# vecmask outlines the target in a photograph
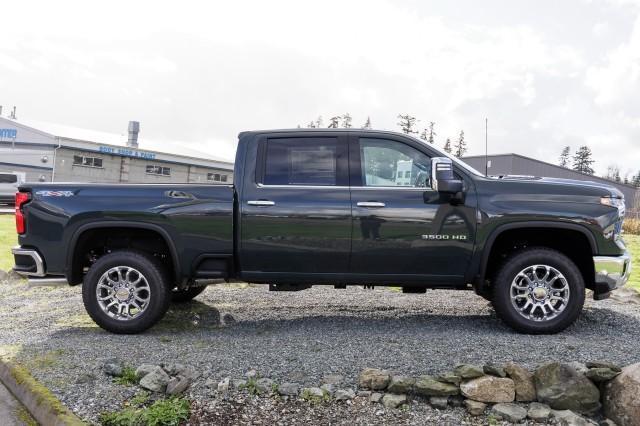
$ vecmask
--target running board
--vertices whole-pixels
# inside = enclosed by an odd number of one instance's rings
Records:
[[[68,285],[67,279],[63,277],[57,278],[28,278],[28,286],[31,287],[58,286],[64,286]]]

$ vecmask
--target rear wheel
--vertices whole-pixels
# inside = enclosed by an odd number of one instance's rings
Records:
[[[95,262],[89,270],[84,279],[83,286],[83,301],[86,309],[91,317],[99,326],[108,331],[119,334],[131,334],[141,332],[151,327],[161,319],[167,311],[170,300],[170,292],[166,273],[162,265],[153,257],[141,252],[125,250],[111,253],[102,257]]]
[[[206,290],[206,286],[202,286],[200,287],[192,287],[185,289],[176,289],[172,290],[171,295],[171,301],[174,303],[185,303],[190,301],[197,296]]]
[[[515,254],[506,261],[499,270],[494,281],[492,302],[498,316],[508,325],[519,332],[531,334],[550,334],[560,332],[575,322],[584,304],[585,288],[582,275],[573,261],[560,252],[545,248],[528,248]]]

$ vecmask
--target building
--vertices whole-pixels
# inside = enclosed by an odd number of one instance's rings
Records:
[[[488,175],[498,176],[503,175],[517,175],[560,178],[596,182],[607,184],[617,188],[624,194],[627,209],[631,210],[640,208],[640,189],[632,185],[616,182],[596,176],[585,174],[553,164],[516,154],[511,153],[498,155],[464,157],[462,160],[479,171],[485,173],[485,157],[486,159],[486,170]]]
[[[51,182],[134,183],[198,183],[227,184],[233,182],[233,163],[179,146],[142,139],[138,143],[139,123],[130,121],[127,135],[120,135],[75,128],[48,123],[30,122],[0,117],[0,171],[16,172],[28,181]]]

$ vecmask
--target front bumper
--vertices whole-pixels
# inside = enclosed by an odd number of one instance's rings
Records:
[[[625,285],[629,278],[631,270],[631,255],[626,251],[622,256],[593,256],[595,271],[595,277],[596,293],[605,293]]]
[[[14,271],[24,276],[43,277],[46,275],[44,262],[37,250],[24,248],[17,246],[12,248],[12,255],[13,253],[15,264]]]

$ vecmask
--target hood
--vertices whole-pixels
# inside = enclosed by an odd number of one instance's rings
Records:
[[[602,182],[557,178],[510,175],[493,177],[496,181],[504,183],[530,185],[533,187],[539,187],[544,186],[549,189],[553,189],[552,192],[562,192],[567,194],[584,195],[589,195],[610,196],[614,198],[624,198],[623,193],[612,185]]]

